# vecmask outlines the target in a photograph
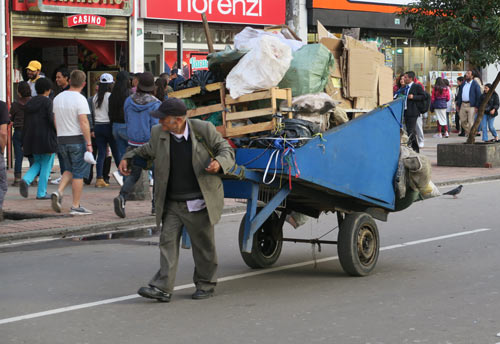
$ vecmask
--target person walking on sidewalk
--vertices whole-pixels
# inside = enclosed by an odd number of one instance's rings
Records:
[[[224,194],[219,173],[227,173],[235,164],[234,151],[211,123],[199,120],[186,118],[187,109],[181,99],[171,98],[164,101],[158,110],[152,115],[160,119],[160,125],[154,127],[148,143],[134,150],[127,152],[120,164],[120,170],[125,174],[130,173],[128,159],[139,157],[143,159],[153,159],[156,179],[156,223],[161,226],[160,247],[160,268],[146,287],[141,287],[137,293],[142,296],[164,302],[169,302],[173,291],[179,255],[179,246],[182,229],[185,227],[191,239],[195,266],[193,279],[196,286],[196,292],[192,295],[192,299],[204,299],[213,295],[216,284],[217,259],[214,236],[214,226],[220,219],[224,203]]]
[[[23,81],[18,84],[18,100],[12,103],[10,110],[10,118],[13,124],[14,132],[12,136],[12,140],[14,151],[15,160],[14,169],[14,181],[12,186],[18,186],[21,179],[22,171],[22,163],[24,158],[23,147],[24,112],[25,106],[31,98],[31,89],[28,83]],[[33,163],[33,159],[30,155],[28,158],[31,166]]]
[[[58,151],[61,155],[64,161],[65,170],[57,191],[51,194],[52,202],[52,208],[57,212],[61,212],[64,188],[72,181],[72,193],[73,199],[70,214],[77,215],[85,215],[93,213],[79,204],[83,189],[83,178],[89,175],[90,165],[84,161],[84,155],[87,151],[92,153],[92,148],[89,121],[87,115],[91,113],[87,101],[81,93],[86,83],[86,77],[84,72],[79,70],[74,70],[70,76],[70,89],[59,94],[54,100],[54,104],[53,108],[56,122],[58,145]]]
[[[109,146],[116,163],[118,167],[120,157],[117,150],[115,141],[112,132],[112,127],[109,116],[109,100],[111,87],[113,83],[113,76],[108,73],[103,73],[100,77],[97,95],[92,98],[92,103],[94,111],[94,130],[96,143],[98,152],[97,156],[96,175],[96,182],[95,187],[100,188],[110,186],[103,178],[104,165],[107,155],[107,147]]]
[[[7,144],[7,140],[8,132],[7,128],[10,121],[8,113],[7,103],[0,101],[0,150],[1,154],[0,159],[0,221],[4,221],[3,208],[3,204],[8,187],[7,184],[7,178],[5,162],[4,153],[5,147]]]
[[[406,128],[408,135],[409,140],[409,144],[414,151],[418,153],[419,151],[419,145],[417,139],[416,124],[417,120],[420,115],[420,112],[417,106],[417,102],[422,102],[425,98],[424,90],[421,85],[415,82],[415,73],[411,71],[405,73],[405,83],[408,87],[407,92],[407,98],[405,104],[404,115],[404,119]]]
[[[154,76],[149,72],[145,72],[140,74],[136,93],[129,96],[125,102],[124,107],[125,121],[127,125],[128,146],[128,151],[144,145],[150,140],[151,131],[153,126],[158,124],[158,119],[151,116],[151,112],[157,110],[161,103],[157,98],[152,95],[155,89]],[[125,179],[119,195],[114,200],[114,207],[116,215],[123,218],[126,216],[125,211],[125,203],[137,182],[141,176],[142,170],[147,168],[149,162],[138,155],[132,160],[131,171]],[[154,214],[154,203],[155,195],[153,190],[153,207],[152,211]]]
[[[460,121],[467,137],[474,123],[474,119],[476,114],[477,114],[480,103],[480,99],[481,95],[480,86],[473,78],[472,71],[468,70],[465,75],[464,82],[460,85],[457,96],[457,111],[459,111]]]
[[[458,95],[456,92],[454,95],[455,111],[455,122],[456,130],[459,135],[457,136],[465,136],[465,132],[461,125],[460,121],[459,110],[457,103]],[[457,78],[457,92],[464,80],[464,77],[461,76]]]
[[[118,153],[118,158],[117,163],[119,163],[128,146],[127,128],[126,126],[124,114],[124,106],[125,100],[130,96],[130,77],[128,71],[120,71],[117,75],[115,84],[109,98],[109,117],[112,124],[112,132],[116,145]],[[121,187],[123,184],[123,176],[117,171],[113,172],[113,176]]]
[[[57,135],[54,121],[53,102],[49,97],[52,87],[52,82],[47,78],[39,78],[35,85],[37,96],[32,98],[26,105],[25,110],[25,116],[23,134],[23,146],[24,154],[34,156],[34,163],[22,178],[19,184],[19,188],[20,194],[27,199],[29,186],[39,174],[38,188],[36,199],[41,200],[47,200],[51,198],[47,194],[47,186],[55,155],[57,148]]]
[[[497,133],[494,126],[494,122],[495,118],[498,114],[498,110],[500,105],[500,101],[498,95],[495,90],[492,95],[485,108],[485,111],[482,120],[482,137],[483,141],[488,142],[488,128],[493,136],[492,142],[498,142],[499,140]],[[480,101],[480,104],[484,98],[491,88],[492,86],[490,82],[484,86],[484,92],[481,96]]]
[[[431,103],[431,108],[435,113],[437,117],[437,126],[438,132],[433,136],[438,138],[442,138],[441,130],[444,126],[444,137],[447,138],[449,137],[447,121],[447,103],[450,99],[450,95],[449,90],[444,81],[441,77],[438,77],[432,90]]]

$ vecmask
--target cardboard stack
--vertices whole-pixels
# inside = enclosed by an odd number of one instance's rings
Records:
[[[333,99],[340,102],[339,107],[345,109],[349,109],[370,110],[380,105],[390,102],[392,98],[393,72],[392,69],[384,65],[384,55],[379,52],[375,43],[361,41],[345,35],[342,39],[338,38],[327,31],[318,20],[318,28],[319,42],[327,47],[333,53],[335,60],[335,68],[330,72],[329,80],[326,91]]]

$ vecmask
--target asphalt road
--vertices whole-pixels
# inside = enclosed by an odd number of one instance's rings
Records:
[[[322,246],[322,252],[316,252],[317,266],[312,263],[313,253],[310,245],[285,243],[281,257],[273,268],[268,270],[250,270],[243,262],[238,251],[237,232],[242,214],[226,216],[216,228],[220,281],[215,298],[199,301],[190,300],[193,265],[190,251],[182,250],[177,281],[178,288],[171,303],[165,304],[136,297],[135,291],[147,282],[159,266],[157,238],[92,241],[57,241],[40,244],[0,248],[0,343],[96,343],[340,343],[386,343],[476,344],[500,343],[500,238],[498,210],[500,181],[466,185],[459,199],[444,197],[417,203],[405,211],[390,215],[388,222],[378,222],[382,248],[377,266],[371,275],[359,278],[346,276],[339,264],[335,246]],[[318,237],[336,226],[336,216],[328,215],[309,222],[296,231],[286,226],[285,237]],[[324,238],[335,241],[336,232]]]

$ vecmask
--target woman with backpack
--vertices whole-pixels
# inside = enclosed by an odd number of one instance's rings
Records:
[[[492,95],[485,108],[485,111],[481,122],[482,126],[482,137],[483,141],[488,142],[488,128],[493,136],[493,139],[489,142],[498,142],[499,140],[497,133],[494,126],[494,122],[495,118],[498,114],[498,110],[500,105],[499,95],[494,91]],[[484,86],[484,91],[480,98],[480,102],[482,102],[484,98],[491,88],[493,86],[489,83]]]
[[[431,111],[434,111],[437,117],[437,124],[438,132],[433,136],[438,138],[442,138],[441,130],[443,126],[445,132],[444,137],[448,139],[449,135],[447,121],[447,103],[450,99],[450,94],[449,90],[444,81],[441,77],[438,77],[432,90],[431,103]]]

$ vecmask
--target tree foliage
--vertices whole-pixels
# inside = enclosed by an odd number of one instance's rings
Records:
[[[440,55],[446,64],[458,64],[461,60],[466,59],[476,67],[485,67],[500,60],[500,0],[422,0],[403,7],[399,14],[406,19],[406,24],[411,27],[413,36],[428,45],[437,47]]]

